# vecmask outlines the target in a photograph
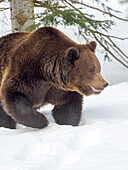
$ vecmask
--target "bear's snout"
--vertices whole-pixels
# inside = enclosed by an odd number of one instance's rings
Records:
[[[109,84],[106,82],[103,87],[106,88]]]

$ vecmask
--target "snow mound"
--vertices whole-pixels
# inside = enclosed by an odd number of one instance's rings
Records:
[[[53,122],[46,128],[41,130],[25,127],[14,130],[4,128],[0,128],[0,170],[128,170],[128,83],[123,83],[107,87],[100,95],[96,96],[93,95],[89,97],[84,97],[83,112],[82,119],[78,127],[66,126],[62,126],[55,124],[50,114],[50,109],[53,107],[48,106],[40,110],[45,113],[45,115]]]

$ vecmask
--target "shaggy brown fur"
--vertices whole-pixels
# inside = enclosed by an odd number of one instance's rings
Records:
[[[0,126],[15,128],[16,121],[24,125],[36,128],[45,128],[48,124],[48,119],[43,115],[36,111],[37,108],[46,104],[51,103],[55,106],[52,112],[53,116],[58,124],[68,124],[76,126],[80,121],[82,106],[82,96],[84,95],[99,94],[101,89],[102,91],[107,85],[100,73],[101,69],[100,64],[94,53],[96,47],[96,43],[92,42],[86,45],[80,45],[73,41],[59,30],[55,28],[46,26],[38,29],[32,33],[14,33],[0,38],[0,78],[1,82],[0,93],[0,97],[2,106],[0,110]]]

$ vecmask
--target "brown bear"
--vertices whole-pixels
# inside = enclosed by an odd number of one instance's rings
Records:
[[[52,114],[57,124],[68,125],[78,126],[81,117],[82,105],[82,99],[83,95],[99,94],[108,84],[102,77],[100,73],[101,69],[100,63],[94,53],[96,46],[96,42],[93,41],[85,45],[78,44],[72,40],[63,33],[54,27],[47,26],[38,29],[31,33],[13,33],[0,38],[0,80],[1,84],[0,89],[0,99],[1,103],[0,110],[0,127],[16,128],[16,122],[23,124],[23,125],[35,128],[43,128],[47,126],[49,122],[45,116],[37,111],[38,108],[49,103],[55,106],[52,111]]]

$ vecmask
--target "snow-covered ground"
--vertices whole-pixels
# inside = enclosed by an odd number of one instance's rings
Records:
[[[107,87],[100,95],[96,96],[93,95],[89,97],[84,97],[83,112],[82,121],[78,127],[66,126],[62,126],[58,125],[52,120],[50,112],[52,108],[50,105],[40,110],[53,122],[46,128],[41,130],[25,127],[21,127],[16,130],[12,130],[4,128],[0,128],[0,170],[128,170],[128,82]]]

